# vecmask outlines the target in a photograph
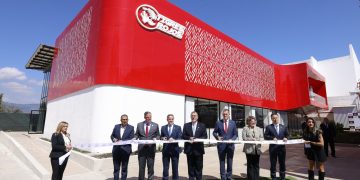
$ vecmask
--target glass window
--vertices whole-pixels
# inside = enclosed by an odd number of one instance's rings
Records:
[[[265,127],[270,124],[271,124],[271,120],[270,117],[271,111],[268,109],[263,109],[263,118],[264,116],[263,124],[264,128]]]
[[[255,111],[255,117],[257,121],[257,126],[261,128],[264,128],[264,120],[263,109],[261,108],[256,108]]]
[[[219,102],[217,101],[213,101],[201,99],[197,99],[195,102],[195,110],[199,115],[199,122],[201,122],[205,124],[207,128],[214,128],[215,126],[216,120],[217,122],[219,111],[218,113]]]
[[[234,120],[237,126],[237,128],[243,128],[245,125],[245,110],[244,106],[235,105],[231,105],[231,116],[232,120]]]

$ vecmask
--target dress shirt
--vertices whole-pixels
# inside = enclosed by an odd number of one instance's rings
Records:
[[[148,131],[150,131],[151,123],[152,122],[148,122],[148,123],[145,121],[144,126],[144,132],[146,132],[146,126],[148,125]]]
[[[195,137],[195,134],[197,126],[197,122],[193,123],[192,124],[193,137]]]
[[[62,133],[61,132],[62,135],[66,146],[70,145],[71,141],[70,141],[69,137]]]
[[[126,128],[126,126],[124,126],[120,125],[120,137],[122,140],[122,137]]]
[[[278,135],[279,135],[279,124],[275,124],[275,128]]]
[[[226,129],[226,132],[228,130],[229,124],[229,119],[227,120],[224,119],[223,122],[224,120],[223,126],[224,124],[224,131]],[[226,128],[225,128],[225,124],[226,126]],[[226,121],[226,124],[225,123]]]

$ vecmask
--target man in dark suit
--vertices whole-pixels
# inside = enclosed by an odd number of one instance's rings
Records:
[[[335,152],[335,146],[334,142],[336,135],[336,131],[335,124],[330,122],[328,118],[324,118],[323,122],[321,123],[320,127],[323,132],[322,133],[324,141],[324,148],[326,156],[328,156],[328,146],[330,145],[331,152],[331,156],[334,157],[336,157]]]
[[[302,124],[301,123],[302,133],[304,133],[304,131],[307,125],[306,123],[308,116],[305,115],[304,118],[304,120]]]
[[[165,180],[169,179],[169,166],[170,160],[171,158],[173,180],[178,180],[179,178],[178,171],[179,155],[181,151],[180,147],[179,147],[178,143],[165,143],[164,142],[162,151],[163,173],[163,180]],[[161,134],[160,139],[165,140],[171,141],[181,139],[182,137],[181,127],[177,125],[174,124],[174,116],[173,114],[169,114],[168,116],[167,114],[167,120],[168,124],[161,127]]]
[[[120,166],[122,166],[121,173],[121,180],[126,180],[127,176],[128,168],[128,163],[130,155],[132,151],[132,147],[130,143],[126,145],[114,145],[112,151],[114,170],[113,175],[114,173],[114,180],[119,180],[119,174]],[[111,139],[114,143],[117,142],[128,140],[130,140],[134,138],[134,127],[128,124],[128,116],[125,114],[121,116],[121,124],[116,124],[111,135]]]
[[[139,175],[138,179],[140,180],[144,180],[145,178],[145,169],[147,163],[148,173],[148,180],[152,180],[154,175],[154,164],[156,149],[156,144],[139,144],[138,147],[138,151],[139,171]],[[135,139],[144,140],[155,140],[160,138],[159,128],[158,124],[151,121],[152,120],[152,116],[151,112],[145,111],[144,116],[145,121],[138,123],[137,126],[135,135]]]
[[[286,150],[285,145],[282,145],[270,144],[269,148],[270,158],[271,167],[270,168],[271,174],[271,178],[274,180],[276,179],[276,167],[277,161],[279,161],[280,171],[280,179],[285,180],[285,176],[286,166],[285,167]],[[284,125],[280,124],[280,120],[278,114],[273,113],[272,115],[271,113],[272,124],[267,126],[265,132],[264,136],[265,140],[282,140],[286,142],[289,135],[287,129]]]
[[[205,154],[204,148],[204,144],[201,142],[185,142],[184,152],[187,156],[188,170],[189,179],[191,180],[195,179],[200,180],[202,179],[203,159],[203,154]],[[184,124],[183,133],[183,139],[186,140],[202,139],[206,139],[207,137],[206,127],[205,124],[198,122],[198,113],[194,111],[191,114],[191,122]]]
[[[221,141],[225,140],[236,140],[238,137],[238,132],[236,127],[236,123],[232,120],[230,118],[230,114],[228,109],[224,109],[223,112],[223,119],[220,120],[216,122],[215,127],[213,133],[213,135],[216,139]],[[233,179],[232,178],[232,169],[233,159],[235,147],[233,143],[218,143],[217,146],[218,153],[220,164],[220,170],[221,180]],[[225,173],[225,157],[227,160],[227,170]]]

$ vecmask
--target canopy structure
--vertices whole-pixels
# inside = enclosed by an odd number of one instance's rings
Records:
[[[40,44],[32,56],[29,60],[25,67],[28,69],[40,70],[44,72],[50,71],[52,62],[54,58],[55,51],[56,51],[55,47],[54,47],[47,45]]]

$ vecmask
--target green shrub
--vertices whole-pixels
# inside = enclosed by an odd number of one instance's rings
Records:
[[[336,131],[337,134],[342,133],[344,132],[344,128],[343,130],[344,126],[344,125],[340,123],[336,123],[335,127]]]

